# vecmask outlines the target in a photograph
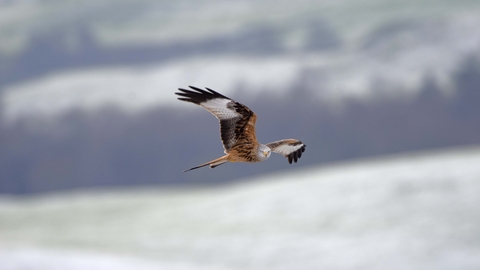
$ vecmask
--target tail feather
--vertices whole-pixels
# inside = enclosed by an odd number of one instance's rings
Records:
[[[209,168],[214,168],[227,162],[228,162],[227,157],[227,155],[221,157],[205,163],[192,168],[188,169],[182,172],[185,172],[200,168],[208,165],[211,167]]]

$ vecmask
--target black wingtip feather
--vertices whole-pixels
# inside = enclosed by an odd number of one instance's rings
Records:
[[[193,103],[198,105],[209,100],[215,99],[218,98],[222,98],[231,100],[231,99],[211,89],[207,88],[206,89],[208,90],[204,90],[194,86],[190,86],[188,87],[192,90],[180,88],[177,89],[181,92],[178,92],[174,93],[182,98],[178,98],[179,100]]]
[[[303,152],[305,152],[305,149],[306,145],[303,145],[301,148],[296,151],[291,153],[288,156],[287,155],[289,164],[292,164],[292,162],[298,163],[297,162],[301,157]]]
[[[211,93],[227,99],[231,99],[211,89],[207,87],[204,88],[206,89],[211,92]]]

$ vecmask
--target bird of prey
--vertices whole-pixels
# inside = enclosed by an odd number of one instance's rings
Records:
[[[254,112],[244,105],[208,88],[204,90],[189,85],[190,90],[179,88],[180,92],[174,93],[179,96],[179,100],[193,103],[203,107],[214,115],[220,122],[220,127],[221,139],[223,144],[225,155],[221,157],[184,171],[185,172],[209,165],[211,169],[227,162],[260,162],[268,159],[272,151],[287,157],[290,164],[297,161],[305,150],[306,145],[300,141],[295,139],[285,139],[269,143],[265,145],[258,142],[256,138],[255,125],[257,117]]]

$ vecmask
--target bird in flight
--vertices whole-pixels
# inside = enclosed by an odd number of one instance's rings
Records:
[[[209,165],[211,169],[227,162],[247,162],[251,163],[264,161],[268,159],[272,151],[287,157],[290,164],[297,161],[305,150],[306,145],[300,141],[295,139],[285,139],[269,143],[265,145],[258,142],[256,138],[255,125],[257,117],[255,113],[246,106],[208,88],[204,90],[189,85],[190,90],[179,88],[180,92],[174,93],[179,96],[179,100],[193,103],[203,107],[214,115],[220,122],[220,131],[225,155],[221,157],[184,171],[185,172],[203,167]]]

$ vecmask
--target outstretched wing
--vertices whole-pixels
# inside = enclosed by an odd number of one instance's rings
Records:
[[[230,151],[232,147],[238,140],[241,135],[246,132],[252,142],[256,143],[255,129],[256,115],[248,107],[229,98],[215,91],[208,88],[205,90],[197,88],[198,87],[188,86],[193,90],[190,90],[179,88],[180,92],[174,93],[180,96],[179,100],[193,103],[202,106],[214,115],[220,122],[220,128],[221,138],[226,154]]]
[[[305,150],[306,145],[301,142],[301,141],[293,139],[284,139],[286,140],[281,140],[273,142],[266,144],[273,152],[280,154],[288,158],[289,163],[291,164],[292,160],[296,163],[298,159],[302,156],[302,154]]]

